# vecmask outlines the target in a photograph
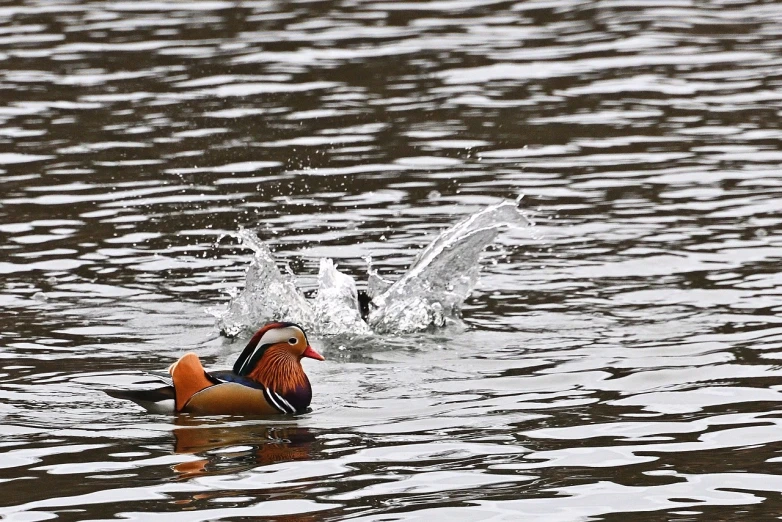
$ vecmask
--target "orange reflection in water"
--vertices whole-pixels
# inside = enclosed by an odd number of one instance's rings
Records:
[[[232,473],[265,465],[289,461],[310,459],[312,452],[312,446],[317,437],[306,428],[287,425],[202,425],[199,420],[187,417],[177,417],[176,424],[182,426],[174,429],[175,445],[175,453],[197,454],[205,458],[176,465],[172,468],[184,478],[196,475]]]

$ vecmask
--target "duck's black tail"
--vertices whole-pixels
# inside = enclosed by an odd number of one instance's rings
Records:
[[[114,398],[133,401],[148,410],[154,412],[166,412],[174,410],[175,393],[172,385],[150,390],[129,390],[107,389],[103,390],[106,394]]]

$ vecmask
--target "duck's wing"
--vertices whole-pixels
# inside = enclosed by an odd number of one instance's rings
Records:
[[[176,411],[208,415],[266,415],[282,413],[291,413],[295,411],[292,407],[288,410],[281,404],[274,402],[274,394],[255,381],[239,376],[229,371],[206,372],[195,354],[189,352],[169,368],[173,380],[176,399]]]

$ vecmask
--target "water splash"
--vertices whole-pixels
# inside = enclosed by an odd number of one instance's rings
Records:
[[[477,282],[480,269],[479,258],[482,251],[494,240],[501,229],[510,225],[525,227],[532,226],[531,220],[511,202],[501,202],[470,216],[440,234],[426,249],[421,252],[407,272],[395,283],[378,295],[371,295],[373,307],[368,321],[373,331],[380,333],[396,333],[417,331],[432,325],[440,327],[459,317],[461,305],[469,296]]]
[[[247,270],[244,289],[232,296],[227,308],[223,310],[212,308],[205,310],[217,318],[217,325],[225,335],[233,337],[248,329],[253,329],[266,322],[274,320],[295,322],[309,329],[314,329],[316,325],[314,310],[301,291],[297,288],[292,274],[284,274],[280,271],[270,250],[252,231],[241,229],[236,233],[231,235],[239,240],[242,245],[252,250],[254,254],[250,265]]]
[[[361,335],[368,335],[372,333],[368,325],[361,316],[356,285],[354,279],[343,273],[339,272],[331,259],[325,258],[321,259],[318,279],[319,287],[317,295],[314,301],[314,310],[317,323],[316,331],[323,335],[340,335],[344,334]]]
[[[331,259],[322,259],[318,278],[319,288],[315,300],[307,300],[295,284],[292,274],[283,274],[278,268],[268,247],[250,231],[241,230],[234,236],[255,253],[247,271],[245,288],[234,295],[225,310],[211,309],[206,310],[216,317],[218,326],[225,335],[233,336],[271,320],[294,321],[319,335],[368,335],[372,333],[405,333],[422,330],[432,326],[441,327],[459,320],[461,306],[476,286],[480,268],[479,259],[481,253],[506,226],[531,227],[534,223],[512,202],[504,201],[477,212],[443,232],[419,255],[405,274],[394,283],[382,279],[372,267],[370,259],[367,292],[370,310],[366,322],[362,319],[355,280],[338,270]]]

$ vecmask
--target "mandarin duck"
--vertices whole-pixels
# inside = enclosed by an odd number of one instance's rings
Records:
[[[153,390],[105,390],[111,397],[130,400],[154,412],[172,411],[206,415],[258,415],[303,413],[307,410],[312,398],[311,385],[301,365],[301,359],[305,357],[323,361],[324,357],[310,346],[304,330],[294,323],[274,322],[265,325],[254,334],[236,361],[232,370],[206,371],[195,353],[187,353],[169,367],[167,376],[159,376],[170,385]]]

